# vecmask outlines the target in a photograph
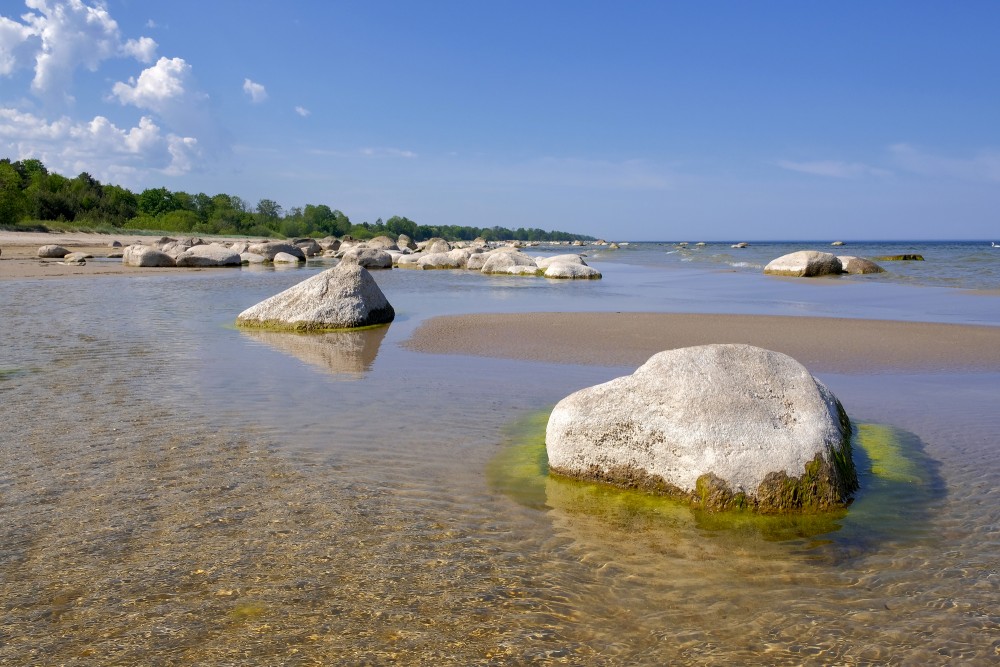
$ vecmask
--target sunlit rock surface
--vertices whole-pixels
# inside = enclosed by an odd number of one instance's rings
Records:
[[[850,423],[837,398],[800,364],[787,355],[747,345],[708,345],[666,351],[655,355],[633,374],[578,391],[559,402],[550,415],[545,440],[551,471],[567,476],[608,482],[619,486],[643,488],[690,500],[694,504],[713,509],[745,507],[765,512],[815,510],[844,506],[857,484],[850,446]]]
[[[394,310],[368,271],[357,264],[343,263],[322,272],[240,313],[235,323],[239,326],[303,331],[354,328],[389,323],[394,319]]]

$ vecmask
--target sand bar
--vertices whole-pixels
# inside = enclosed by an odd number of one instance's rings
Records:
[[[457,354],[576,364],[639,366],[656,352],[679,347],[715,343],[746,343],[786,353],[816,372],[967,371],[1000,372],[1000,327],[812,317],[655,313],[604,313],[551,313],[483,314],[437,317],[422,324],[404,345],[409,349],[436,354]]]

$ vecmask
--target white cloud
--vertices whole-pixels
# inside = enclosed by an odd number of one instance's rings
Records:
[[[266,100],[268,96],[265,87],[261,84],[254,82],[248,78],[245,78],[243,85],[243,90],[251,99],[252,103],[260,103]]]
[[[0,15],[0,76],[10,75],[29,56],[28,41],[33,35],[33,31],[27,26],[4,17]]]
[[[166,112],[169,107],[188,95],[188,83],[191,77],[191,67],[181,58],[168,59],[162,56],[154,66],[144,70],[136,81],[133,77],[128,83],[118,82],[113,86],[112,93],[123,105],[128,104],[162,113]]]
[[[829,160],[809,161],[802,162],[785,160],[779,160],[773,164],[787,170],[821,176],[845,179],[859,178],[871,176],[883,177],[888,175],[892,172],[862,163]]]
[[[295,106],[295,112],[299,115],[303,117],[308,117],[311,113],[309,110],[301,106]]]
[[[147,64],[153,62],[158,45],[153,39],[146,37],[142,37],[138,40],[130,39],[122,46],[122,52],[134,58],[139,61]]]
[[[393,148],[363,148],[359,150],[360,155],[367,157],[387,157],[416,158],[417,154],[411,151]]]
[[[118,56],[131,56],[142,62],[152,62],[157,46],[154,40],[144,37],[123,42],[117,22],[111,16],[102,2],[88,4],[82,0],[24,0],[29,11],[21,16],[22,23],[0,15],[0,76],[10,75],[16,68],[27,67],[33,62],[35,74],[31,86],[33,93],[45,99],[71,99],[70,86],[75,70],[81,66],[95,72],[102,61]]]
[[[900,143],[889,147],[890,154],[894,162],[902,169],[910,172],[928,176],[952,178],[961,180],[976,181],[1000,182],[1000,151],[992,150],[984,150],[971,157],[960,158],[935,155],[924,152],[908,144]]]
[[[163,132],[150,117],[143,117],[137,126],[127,129],[119,128],[104,116],[96,116],[91,121],[79,122],[64,116],[50,123],[39,116],[9,108],[0,108],[0,151],[17,159],[32,157],[39,158],[52,170],[72,175],[86,170],[102,180],[129,180],[129,176],[151,169],[167,174],[184,173],[191,170],[199,155],[199,147],[196,139]]]
[[[39,13],[27,13],[22,17],[35,35],[41,38],[41,47],[35,56],[35,75],[31,89],[42,96],[66,92],[74,70],[81,65],[95,72],[101,61],[113,56],[119,52],[120,39],[118,26],[103,5],[90,6],[79,0],[67,0],[63,2],[51,2],[47,0],[26,0],[25,5]]]

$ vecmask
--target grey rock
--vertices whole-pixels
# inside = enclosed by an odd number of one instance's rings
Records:
[[[353,328],[390,323],[394,317],[394,310],[367,270],[356,264],[342,263],[337,266],[322,272],[242,312],[236,319],[237,326],[296,330],[300,331]]]
[[[294,256],[304,262],[306,258],[302,250],[292,244],[283,242],[263,242],[261,243],[255,243],[250,245],[247,250],[252,253],[264,256],[269,261],[273,261],[275,256],[279,253],[283,252]]]
[[[127,266],[144,267],[174,267],[176,264],[174,258],[163,252],[151,247],[140,245],[129,245],[123,251],[123,264]]]
[[[49,245],[44,245],[39,248],[36,255],[41,258],[62,258],[69,254],[70,250],[58,245],[51,244]]]
[[[391,269],[393,264],[392,256],[385,250],[377,248],[353,247],[344,253],[341,260],[344,263],[356,264],[368,269]]]
[[[838,256],[844,272],[850,274],[867,274],[880,273],[886,270],[879,265],[870,260],[853,256]]]
[[[242,262],[240,254],[231,249],[218,244],[195,245],[175,258],[178,267],[207,267],[240,266]]]
[[[540,272],[534,259],[526,254],[513,250],[508,252],[496,251],[492,252],[483,265],[481,270],[483,274],[518,275],[534,274]]]

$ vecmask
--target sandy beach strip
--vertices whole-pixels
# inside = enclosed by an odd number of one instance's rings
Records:
[[[139,243],[150,244],[160,236],[140,235],[124,229],[122,234],[104,234],[80,232],[53,233],[37,232],[16,232],[0,230],[0,280],[79,277],[116,275],[143,275],[162,273],[172,273],[177,276],[178,268],[129,267],[123,265],[120,259],[109,260],[110,244],[117,240],[124,246]],[[73,252],[85,252],[94,256],[95,260],[89,260],[83,265],[65,265],[58,259],[42,259],[37,256],[38,249],[45,245],[59,245]],[[198,235],[202,239],[209,242],[218,240],[227,243],[247,239]],[[186,268],[182,271],[201,271],[207,269],[197,268]]]
[[[1000,327],[833,318],[743,315],[596,312],[592,313],[537,313],[442,316],[423,322],[404,345],[409,349],[429,353],[483,356],[560,363],[620,366],[639,366],[658,351],[681,347],[714,343],[746,343],[788,354],[814,371],[857,373],[904,371],[956,372],[961,371],[1000,371]]]

